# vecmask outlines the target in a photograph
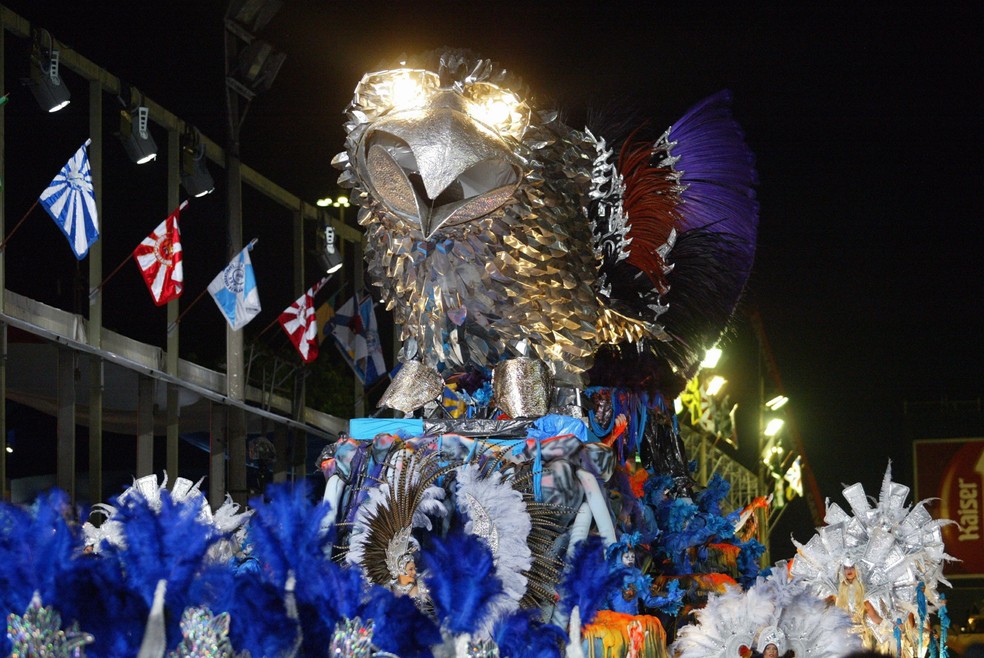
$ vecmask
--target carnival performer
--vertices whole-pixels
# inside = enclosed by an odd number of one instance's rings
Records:
[[[768,577],[760,576],[754,585],[747,590],[729,586],[723,594],[711,594],[705,607],[696,612],[697,623],[682,626],[672,647],[672,654],[678,658],[789,658],[796,654],[813,658],[838,658],[860,648],[860,640],[849,632],[851,622],[846,613],[816,597],[803,583],[791,577],[785,561],[772,566]]]
[[[787,648],[788,643],[785,633],[776,626],[770,626],[765,628],[760,632],[756,648],[758,650],[752,653],[753,658],[795,658],[795,651],[791,648]]]
[[[831,501],[826,505],[825,524],[805,545],[795,541],[797,556],[792,567],[792,575],[802,580],[816,594],[850,613],[855,632],[863,638],[865,648],[892,655],[923,656],[928,635],[924,630],[929,616],[941,606],[939,587],[950,583],[941,575],[945,562],[952,559],[944,550],[941,528],[952,521],[932,518],[925,508],[925,500],[912,505],[906,503],[910,487],[893,481],[888,464],[877,500],[869,497],[860,483],[844,487],[843,493],[853,515]]]
[[[882,626],[883,620],[870,601],[866,599],[864,586],[862,579],[858,577],[858,568],[853,559],[845,558],[840,568],[837,593],[826,598],[829,605],[833,604],[849,613],[854,626],[853,631],[862,638],[862,644],[865,649],[874,649],[878,643],[874,629]]]

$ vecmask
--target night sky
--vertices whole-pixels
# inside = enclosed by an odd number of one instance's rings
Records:
[[[733,90],[735,114],[757,156],[761,218],[757,262],[741,312],[759,311],[800,433],[822,495],[841,502],[840,485],[860,481],[873,492],[890,458],[899,481],[912,483],[911,457],[902,415],[905,401],[980,400],[984,323],[980,225],[984,215],[983,133],[980,89],[984,80],[984,4],[950,2],[938,9],[853,3],[757,3],[752,8],[701,3],[662,7],[575,3],[353,2],[290,0],[259,35],[289,55],[271,90],[255,99],[242,126],[242,160],[308,202],[337,191],[330,160],[342,147],[342,112],[360,75],[398,57],[447,45],[469,48],[497,60],[523,77],[541,107],[555,105],[578,128],[593,107],[619,108],[668,126],[694,103],[724,87]],[[122,78],[220,143],[224,142],[222,60],[224,2],[111,3],[4,0],[3,4],[53,33],[57,40]],[[8,64],[8,142],[29,137],[11,134],[11,125],[32,125],[48,146],[39,149],[51,171],[17,179],[8,146],[7,227],[24,211],[13,205],[36,195],[85,136],[85,91],[76,77],[73,106],[56,116],[42,116]],[[203,279],[225,264],[220,198],[183,218],[185,233],[211,235],[218,247],[201,269]],[[155,192],[156,215],[110,229],[122,246],[108,250],[103,269],[109,269],[165,215],[164,200]],[[264,233],[253,259],[273,268],[285,225],[247,212],[245,232]],[[783,530],[805,542],[813,528],[801,500]],[[290,292],[270,289],[262,326],[290,301]],[[162,342],[162,319],[150,336],[120,320],[120,330],[145,340]],[[223,331],[214,309],[200,309],[195,322]],[[749,327],[740,315],[732,333],[734,345],[748,344]],[[757,372],[733,373],[737,385],[751,385]],[[139,179],[120,186],[140,202]],[[8,35],[8,58],[19,41]],[[12,249],[7,272],[19,265]],[[114,149],[108,127],[105,151]]]

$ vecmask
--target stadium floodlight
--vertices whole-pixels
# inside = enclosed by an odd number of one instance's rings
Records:
[[[327,225],[324,229],[324,237],[325,243],[324,248],[319,254],[319,259],[327,274],[331,274],[336,272],[342,267],[343,263],[341,255],[336,245],[335,232],[333,226]]]
[[[121,111],[121,120],[119,136],[127,154],[135,164],[144,164],[157,158],[157,146],[149,130],[149,109],[145,106],[138,106],[132,109],[125,109]]]
[[[30,75],[25,82],[32,92],[41,108],[45,111],[51,113],[61,110],[70,103],[71,95],[60,75],[60,54],[58,50],[51,47],[44,49],[38,39],[31,56]]]
[[[197,130],[190,128],[182,135],[181,156],[181,182],[187,193],[194,197],[202,197],[214,191],[216,185],[206,165],[206,145],[202,143]]]

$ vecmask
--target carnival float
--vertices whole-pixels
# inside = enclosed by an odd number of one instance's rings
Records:
[[[830,503],[823,528],[787,562],[762,569],[763,545],[743,530],[750,508],[723,509],[729,483],[719,476],[702,485],[694,481],[672,405],[729,322],[752,267],[758,214],[753,159],[723,91],[702,101],[665,131],[615,125],[573,129],[555,109],[537,107],[519,80],[490,60],[448,49],[364,75],[345,114],[346,147],[334,160],[366,231],[368,272],[402,333],[401,362],[373,417],[351,419],[348,433],[326,447],[316,465],[326,477],[323,492],[276,484],[242,510],[230,500],[213,511],[194,482],[143,477],[79,527],[64,496],[52,491],[29,508],[0,505],[0,606],[8,618],[0,655],[152,658],[196,656],[425,656],[734,658],[751,655],[832,658],[866,647],[916,658],[929,652],[932,619],[945,619],[942,527],[887,473],[874,507],[859,483],[844,490],[850,513]]]

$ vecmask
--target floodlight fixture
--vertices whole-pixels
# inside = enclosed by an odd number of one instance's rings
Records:
[[[703,368],[715,368],[723,353],[721,349],[716,347],[712,347],[705,352],[705,356],[700,365]]]
[[[766,437],[772,437],[776,436],[784,425],[783,419],[777,418],[772,418],[767,424],[763,432]]]
[[[316,205],[319,207],[324,207],[347,208],[351,205],[347,196],[341,195],[336,198],[328,197],[321,198],[316,201]]]
[[[214,181],[208,170],[206,162],[206,145],[202,143],[198,131],[192,128],[188,128],[182,137],[181,154],[181,182],[187,193],[196,198],[204,196],[214,191],[215,187]]]
[[[232,88],[245,97],[250,99],[257,94],[267,91],[271,86],[286,58],[286,54],[275,50],[269,43],[259,39],[253,39],[246,47],[241,50],[238,57],[237,68],[229,79],[229,83]]]
[[[324,227],[324,248],[319,255],[319,259],[327,274],[332,274],[338,271],[342,267],[343,263],[341,255],[337,247],[336,242],[335,230],[330,224]]]
[[[70,103],[71,95],[60,76],[60,52],[53,47],[53,40],[47,31],[43,31],[48,37],[48,47],[43,47],[40,33],[36,33],[32,52],[29,78],[25,81],[43,110],[50,113],[59,111]]]
[[[145,106],[138,106],[132,109],[125,109],[121,111],[121,120],[119,136],[127,154],[135,164],[144,164],[157,158],[157,146],[149,130],[149,108]]]
[[[257,32],[263,29],[266,25],[280,9],[283,4],[282,0],[233,0],[228,7],[226,17],[252,32]]]
[[[715,375],[707,383],[705,391],[707,395],[712,396],[716,395],[723,387],[727,382],[727,380],[719,375]]]

